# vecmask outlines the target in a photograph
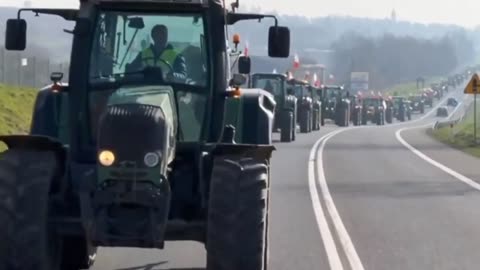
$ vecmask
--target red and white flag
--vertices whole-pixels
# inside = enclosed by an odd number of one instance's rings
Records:
[[[244,56],[248,56],[248,50],[249,44],[247,40],[245,45],[244,52]]]
[[[299,58],[297,54],[296,53],[294,57],[294,61],[293,65],[294,69],[296,69],[300,67],[300,62]]]

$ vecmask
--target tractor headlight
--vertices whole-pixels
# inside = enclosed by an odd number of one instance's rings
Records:
[[[107,167],[112,165],[113,164],[115,160],[115,156],[113,152],[108,150],[103,150],[99,153],[98,158],[98,160],[100,164]]]
[[[154,167],[159,164],[159,162],[160,158],[158,154],[153,152],[148,152],[144,157],[144,164],[148,167]]]

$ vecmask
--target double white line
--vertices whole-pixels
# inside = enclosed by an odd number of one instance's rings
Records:
[[[321,235],[326,252],[330,268],[333,270],[342,270],[344,269],[331,231],[328,224],[325,212],[324,212],[317,188],[317,181],[320,188],[325,208],[332,221],[333,226],[337,234],[339,241],[348,260],[352,270],[364,270],[363,266],[346,229],[336,208],[329,190],[324,173],[323,164],[323,150],[327,141],[337,134],[353,128],[347,128],[328,133],[319,139],[315,144],[310,152],[308,167],[308,172],[309,188],[317,224]]]

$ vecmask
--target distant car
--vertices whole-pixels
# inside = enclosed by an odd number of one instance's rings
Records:
[[[451,97],[452,98],[448,98],[447,102],[447,106],[451,106],[456,107],[458,104],[458,102],[455,98]]]
[[[447,117],[448,115],[448,108],[446,106],[442,106],[438,108],[437,107],[437,111],[436,113],[437,117]]]

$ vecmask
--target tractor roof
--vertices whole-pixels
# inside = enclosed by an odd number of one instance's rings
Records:
[[[309,85],[309,83],[305,80],[301,80],[293,78],[289,79],[287,82],[290,84],[296,84],[305,85]]]
[[[91,2],[99,4],[100,3],[147,3],[158,4],[162,3],[169,4],[183,4],[200,5],[205,6],[209,4],[218,5],[222,5],[221,0],[80,0],[80,2]]]
[[[321,87],[319,88],[324,89],[339,89],[343,90],[344,89],[343,86],[339,85],[321,85]]]
[[[256,76],[257,77],[263,77],[274,78],[279,78],[277,77],[285,78],[286,80],[287,76],[285,74],[275,73],[255,73],[251,75],[252,77]]]

